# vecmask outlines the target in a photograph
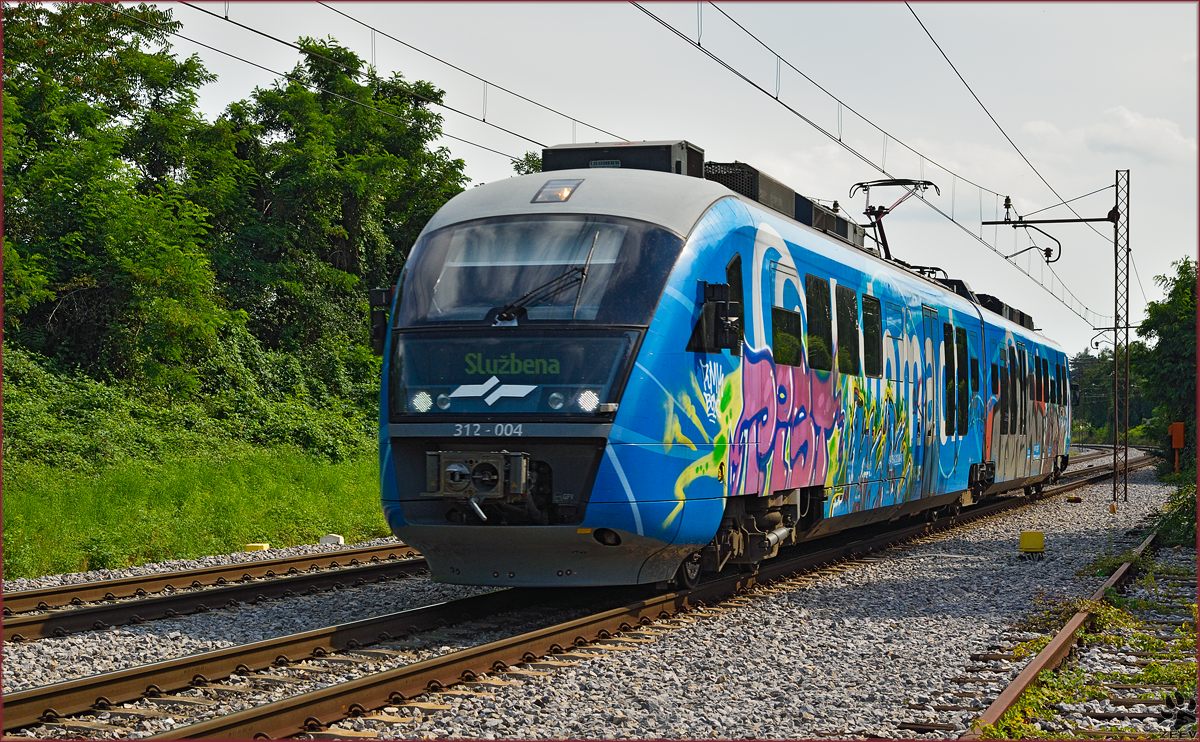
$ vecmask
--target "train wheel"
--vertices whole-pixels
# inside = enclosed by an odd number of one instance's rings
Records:
[[[701,556],[700,552],[695,552],[689,556],[682,562],[677,571],[674,580],[676,587],[683,590],[689,590],[693,588],[698,584],[701,572]]]

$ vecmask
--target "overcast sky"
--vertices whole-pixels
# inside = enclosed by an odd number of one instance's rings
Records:
[[[708,160],[749,162],[807,196],[838,200],[862,221],[863,197],[846,198],[852,183],[885,177],[773,99],[777,87],[780,100],[836,135],[839,131],[839,104],[788,68],[788,62],[896,139],[891,141],[843,107],[840,113],[841,139],[894,177],[928,178],[942,189],[931,200],[976,235],[998,207],[996,193],[1011,195],[1021,214],[1058,202],[973,99],[903,3],[724,3],[719,6],[783,57],[780,63],[711,6],[692,3],[647,3],[647,8],[765,88],[764,95],[628,3],[351,3],[333,7],[487,80],[626,139],[686,139],[704,148]],[[1058,193],[1069,199],[1112,184],[1115,169],[1131,170],[1131,236],[1137,275],[1131,282],[1132,318],[1141,321],[1145,300],[1163,295],[1152,278],[1197,249],[1197,4],[1189,3],[914,3],[912,7],[1001,126]],[[609,136],[483,84],[313,3],[212,2],[201,6],[284,38],[332,36],[386,72],[429,81],[446,91],[446,104],[545,144],[612,140]],[[1095,335],[1089,324],[959,227],[920,202],[909,200],[886,221],[894,254],[912,263],[933,264],[1024,311],[1073,354]],[[1053,268],[1088,309],[1112,316],[1112,227],[1099,223],[1099,236],[1083,225],[1043,227],[1064,243],[1063,257]],[[190,36],[277,70],[290,70],[298,60],[294,50],[182,5],[167,2]],[[176,38],[177,52],[198,54],[219,79],[202,90],[201,107],[210,119],[276,76]],[[444,109],[444,132],[517,156],[540,146]],[[473,183],[488,182],[513,175],[507,158],[448,138],[441,142],[464,161]],[[1007,255],[1029,245],[1024,230],[982,228],[982,236]],[[1103,217],[1113,205],[1112,188],[1073,204],[1083,217]],[[1030,252],[1017,261],[1063,297],[1064,288]],[[1073,216],[1062,206],[1031,218]],[[890,204],[889,193],[875,193],[871,202]]]

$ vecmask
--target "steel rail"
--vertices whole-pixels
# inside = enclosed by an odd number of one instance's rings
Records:
[[[252,671],[390,640],[457,620],[469,620],[526,607],[545,596],[532,589],[510,588],[460,599],[255,642],[5,694],[3,731],[7,732],[36,723],[182,689],[225,678],[234,673]]]
[[[364,565],[203,589],[157,595],[141,599],[110,603],[100,603],[42,613],[29,613],[3,617],[3,641],[8,642],[64,635],[75,632],[172,617],[276,597],[283,597],[326,590],[343,585],[363,584],[422,572],[428,567],[423,557],[395,559]]]
[[[636,601],[620,607],[394,669],[321,688],[258,707],[172,729],[149,739],[247,738],[276,738],[322,729],[348,717],[361,715],[370,709],[400,704],[411,698],[463,682],[469,682],[488,672],[502,672],[512,665],[555,654],[665,618],[711,602],[723,600],[757,585],[866,553],[1024,505],[1028,501],[1015,497],[982,503],[940,523],[912,525],[853,542],[844,543],[763,564],[757,573],[723,576],[705,582],[690,591],[671,592]],[[1049,497],[1087,485],[1090,479],[1113,474],[1109,470],[1046,492]]]
[[[996,724],[1005,713],[1014,706],[1024,692],[1032,686],[1041,672],[1057,668],[1066,658],[1078,640],[1080,631],[1091,619],[1091,611],[1084,609],[1074,614],[1054,636],[1051,640],[1002,691],[974,722],[971,729],[959,738],[973,741],[981,738],[979,730],[982,726]],[[1108,590],[1122,585],[1132,577],[1137,559],[1148,549],[1157,536],[1157,529],[1146,537],[1131,553],[1131,557],[1120,565],[1117,569],[1090,597],[1091,601],[1100,602],[1104,600]]]
[[[1084,454],[1070,459],[1070,466],[1067,471],[1079,464],[1106,457],[1111,458],[1111,454],[1109,452],[1101,451],[1088,454]]]
[[[27,611],[40,610],[88,602],[146,595],[170,589],[192,588],[314,570],[417,556],[415,549],[402,543],[256,561],[249,561],[198,569],[167,572],[63,585],[31,590],[7,592],[3,596],[3,615],[7,616]]]

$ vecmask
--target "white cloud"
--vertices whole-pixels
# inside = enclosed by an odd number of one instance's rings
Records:
[[[1184,134],[1179,124],[1171,119],[1148,116],[1121,105],[1106,110],[1101,121],[1063,131],[1052,123],[1035,120],[1023,125],[1022,130],[1035,141],[1040,149],[1058,154],[1047,159],[1067,158],[1084,153],[1100,155],[1117,155],[1138,158],[1147,163],[1174,164],[1195,158],[1197,151],[1197,139]]]

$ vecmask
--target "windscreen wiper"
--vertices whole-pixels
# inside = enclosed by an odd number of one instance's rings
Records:
[[[583,266],[576,266],[532,289],[521,297],[499,309],[494,317],[494,326],[515,326],[521,309],[552,297],[576,284],[579,286],[572,313],[572,319],[576,315],[582,294],[582,290],[600,233],[598,229],[594,236]]]
[[[569,288],[577,283],[581,284],[586,276],[586,267],[574,266],[563,273],[535,287],[528,292],[512,302],[500,308],[495,315],[494,326],[512,325],[516,323],[519,311],[528,306],[548,299]]]

